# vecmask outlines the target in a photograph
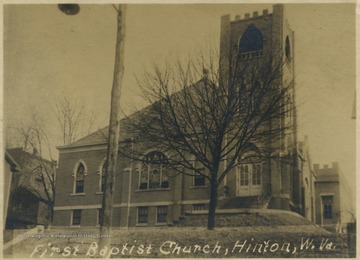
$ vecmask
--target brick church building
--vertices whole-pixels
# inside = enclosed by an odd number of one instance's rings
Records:
[[[137,142],[136,137],[127,126],[126,118],[121,123],[120,144],[125,150],[140,145],[146,150],[145,162],[138,163],[119,154],[114,193],[113,227],[140,226],[157,226],[173,224],[186,213],[207,210],[209,203],[210,184],[203,176],[189,176],[180,174],[170,179],[166,167],[153,163],[166,160],[166,153]],[[298,167],[297,138],[295,128],[288,130],[276,142],[282,149],[273,153],[274,158],[260,158],[251,161],[243,160],[232,169],[220,185],[218,199],[218,208],[228,209],[241,208],[262,208],[290,210],[303,213],[304,201],[302,191],[302,170]],[[69,145],[59,147],[59,163],[56,187],[55,209],[53,224],[57,226],[98,226],[101,216],[101,207],[106,157],[108,127],[87,136]],[[239,15],[232,21],[228,15],[221,17],[220,55],[237,49],[241,59],[256,59],[277,48],[286,63],[281,72],[283,82],[294,82],[294,33],[289,26],[283,5],[274,5],[272,13],[265,10],[261,13],[246,14],[242,19]],[[295,109],[282,119],[282,124],[295,125],[296,117]],[[291,96],[293,107],[295,102],[295,92]],[[228,66],[224,62],[221,66]]]

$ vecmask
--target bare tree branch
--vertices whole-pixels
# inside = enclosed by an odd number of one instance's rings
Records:
[[[173,65],[167,65],[163,67],[155,66],[152,72],[145,73],[138,81],[144,96],[151,105],[146,109],[137,112],[135,116],[126,117],[126,124],[131,125],[133,133],[137,133],[136,141],[146,143],[151,147],[156,147],[160,150],[170,152],[169,165],[178,173],[192,176],[196,173],[206,177],[211,183],[210,205],[214,214],[217,198],[217,190],[219,185],[225,177],[241,160],[241,155],[255,145],[264,158],[276,157],[279,152],[291,149],[278,140],[285,140],[287,134],[291,136],[294,125],[294,120],[285,123],[294,107],[292,99],[293,87],[293,82],[284,82],[283,77],[283,71],[286,64],[283,58],[274,51],[266,55],[249,60],[240,59],[239,54],[229,57],[230,63],[226,77],[216,61],[220,59],[214,57],[212,52],[207,56],[202,54],[197,58],[184,62],[178,62]],[[142,159],[144,148],[139,146],[139,151],[135,148],[131,157],[136,160]],[[209,173],[202,173],[194,166],[192,157],[207,169]],[[226,168],[219,167],[226,160]],[[208,223],[208,228],[212,229],[214,224]]]
[[[43,120],[34,112],[31,116],[30,122],[22,127],[17,129],[23,139],[24,145],[24,150],[27,151],[32,150],[31,159],[34,167],[29,169],[30,163],[27,167],[29,172],[26,176],[27,179],[23,181],[22,185],[30,191],[37,195],[39,199],[46,202],[51,212],[50,216],[52,221],[55,193],[56,171],[56,162],[52,159],[51,152],[51,145],[47,136]],[[51,159],[49,160],[44,159],[44,149],[46,149]]]

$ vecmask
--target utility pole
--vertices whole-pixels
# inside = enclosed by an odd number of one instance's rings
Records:
[[[105,181],[105,186],[102,203],[102,217],[100,225],[100,234],[102,235],[99,240],[99,247],[102,248],[106,247],[110,249],[111,238],[103,235],[111,235],[113,200],[113,196],[117,162],[119,144],[120,126],[120,103],[122,83],[124,72],[124,52],[125,34],[126,4],[119,4],[118,6],[114,5],[113,6],[116,11],[117,17],[117,35],[115,53],[115,60],[111,98],[111,105],[108,142],[107,147],[107,163]],[[78,4],[59,4],[58,6],[61,11],[68,15],[75,15],[81,10]]]
[[[103,217],[100,224],[100,234],[103,235],[111,234],[112,221],[113,197],[117,161],[119,146],[120,124],[120,102],[122,83],[124,72],[124,52],[126,9],[126,4],[119,4],[117,7],[113,5],[117,13],[117,33],[114,70],[113,81],[111,96],[111,106],[108,143],[107,148],[107,162],[105,182],[105,186],[102,203],[102,209]],[[100,249],[105,246],[110,247],[111,237],[101,236],[99,242]]]

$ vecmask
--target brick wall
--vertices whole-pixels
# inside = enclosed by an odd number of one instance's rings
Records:
[[[139,188],[139,169],[138,164],[120,156],[118,170],[116,177],[114,199],[114,226],[136,225],[137,207],[142,206],[148,206],[148,225],[155,225],[156,207],[162,205],[168,205],[168,223],[176,220],[187,211],[192,211],[192,204],[203,203],[208,204],[210,189],[208,181],[204,187],[194,187],[193,177],[182,175],[176,175],[169,179],[169,188],[145,190]],[[60,149],[57,189],[57,196],[55,202],[56,211],[54,221],[55,225],[64,223],[63,216],[69,221],[71,210],[83,207],[84,224],[93,225],[97,208],[101,205],[102,195],[99,191],[99,177],[98,170],[105,157],[106,151],[105,146],[91,146],[67,147]],[[290,35],[291,31],[284,17],[283,6],[276,6],[272,15],[266,11],[260,16],[254,12],[253,17],[247,16],[242,20],[230,21],[229,16],[224,16],[221,21],[221,55],[237,48],[240,37],[249,25],[254,25],[261,30],[264,38],[264,51],[270,51],[276,42],[282,46],[286,36]],[[289,198],[284,198],[284,194],[288,196],[290,187],[290,175],[294,172],[288,167],[267,160],[263,165],[262,183],[264,188],[271,185],[273,194],[278,200],[272,207],[277,208],[285,208],[289,203]],[[85,162],[87,169],[84,194],[80,195],[73,195],[74,179],[73,175],[75,164],[81,160]],[[229,186],[229,196],[236,196],[236,171],[234,168],[227,177],[227,186]],[[121,141],[137,134],[123,121]],[[138,142],[134,145],[136,150],[145,152],[153,148],[149,144]],[[286,77],[292,79],[292,70],[288,68]],[[267,146],[279,146],[280,140],[277,140]],[[279,178],[279,167],[283,167],[283,175]],[[222,196],[222,185],[220,185],[218,196]],[[228,66],[222,58],[222,66]],[[273,122],[274,125],[280,122]]]

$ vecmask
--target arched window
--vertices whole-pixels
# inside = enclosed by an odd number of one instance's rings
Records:
[[[263,52],[263,36],[260,30],[254,26],[250,25],[243,34],[240,39],[239,46],[240,58],[243,59],[256,58],[254,57],[262,56]]]
[[[168,161],[165,155],[158,151],[154,151],[149,153],[145,156],[144,160],[141,166],[140,179],[140,184],[138,188],[143,189],[169,188],[169,184],[167,172],[167,167]]]
[[[84,182],[85,168],[83,164],[84,163],[79,163],[76,171],[75,178],[75,193],[84,193]]]

